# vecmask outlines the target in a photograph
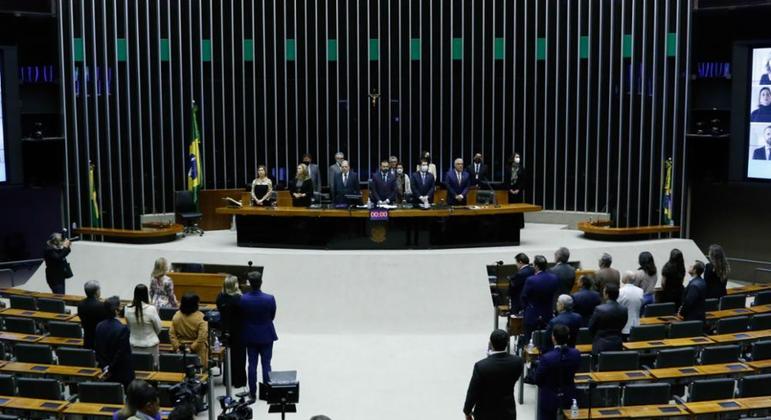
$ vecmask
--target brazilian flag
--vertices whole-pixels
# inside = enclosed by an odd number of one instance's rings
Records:
[[[673,162],[671,156],[664,162],[665,166],[665,179],[663,187],[663,221],[665,225],[674,225],[673,214],[673,205],[672,188],[673,178],[672,179]]]
[[[89,185],[89,199],[90,203],[91,223],[91,227],[101,227],[101,215],[99,211],[96,188],[95,187],[95,179],[94,177],[95,165],[89,162],[89,171],[88,175]]]
[[[197,114],[198,108],[194,101],[192,105],[191,126],[191,141],[189,145],[188,166],[187,179],[188,177],[188,190],[192,192],[194,202],[198,207],[199,199],[199,192],[203,184],[201,167],[200,140],[200,135],[197,122]]]

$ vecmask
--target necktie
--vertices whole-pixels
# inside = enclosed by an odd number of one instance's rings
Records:
[[[480,163],[479,165],[477,162],[475,172],[477,175],[479,172]]]
[[[425,173],[422,173],[422,178],[421,183],[424,184],[425,184]]]
[[[459,187],[461,184],[462,176],[460,172],[457,172],[456,174],[458,182]]]
[[[343,184],[346,185],[347,185],[347,174],[344,174],[343,177]]]

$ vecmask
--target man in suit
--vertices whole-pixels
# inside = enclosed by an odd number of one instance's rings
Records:
[[[467,420],[516,420],[516,404],[514,396],[514,387],[523,370],[523,362],[521,358],[510,354],[506,351],[509,341],[509,334],[499,329],[492,332],[489,343],[488,357],[477,362],[474,366],[472,376],[468,388],[463,411]]]
[[[576,396],[574,377],[580,366],[581,357],[579,351],[568,344],[570,337],[569,327],[560,324],[555,326],[552,331],[551,338],[554,348],[540,357],[538,366],[535,375],[535,382],[538,387],[538,406],[537,420],[550,420],[558,418],[558,412],[562,409],[570,408],[572,401]]]
[[[334,200],[334,204],[345,204],[347,201],[345,195],[360,195],[360,189],[358,173],[350,171],[349,161],[343,160],[341,164],[341,172],[335,175],[333,182]]]
[[[527,255],[523,253],[518,253],[515,257],[515,262],[518,268],[517,272],[508,278],[510,285],[509,289],[510,303],[510,314],[519,314],[523,309],[521,302],[521,294],[527,278],[535,274],[535,270],[531,264]]]
[[[612,256],[607,253],[603,253],[598,264],[600,268],[595,275],[595,285],[596,291],[601,295],[605,286],[606,285],[611,283],[616,285],[616,287],[620,287],[620,274],[618,270],[611,268],[612,260]]]
[[[100,298],[100,284],[96,281],[92,280],[86,282],[84,286],[86,297],[77,305],[77,314],[81,322],[83,331],[83,347],[87,349],[94,349],[94,335],[96,327],[99,323],[111,317],[107,311],[104,303]]]
[[[454,162],[454,168],[447,172],[445,179],[447,190],[447,205],[466,205],[467,201],[467,194],[471,183],[469,174],[464,169],[464,164],[462,158],[457,158]]]
[[[764,136],[766,143],[766,145],[755,149],[753,153],[753,160],[771,160],[771,126],[767,126],[764,130]]]
[[[596,307],[594,312],[588,324],[590,334],[594,337],[592,345],[592,353],[596,355],[604,351],[621,351],[623,342],[622,331],[627,321],[627,309],[618,304],[619,288],[612,284],[608,284],[604,290],[605,303]]]
[[[573,310],[582,317],[582,326],[586,326],[596,307],[602,303],[602,299],[599,293],[592,289],[593,284],[592,280],[589,276],[583,275],[580,279],[582,286],[580,290],[573,294]]]
[[[692,277],[685,290],[682,306],[679,310],[679,314],[685,321],[696,320],[705,321],[705,303],[707,291],[707,286],[702,276],[705,270],[705,266],[703,262],[698,260],[688,269],[688,274]]]
[[[554,254],[556,265],[549,270],[552,273],[560,280],[560,294],[571,294],[575,280],[575,269],[567,263],[571,254],[566,247],[560,247]]]
[[[470,181],[472,186],[476,186],[483,182],[490,182],[487,178],[488,174],[488,169],[487,165],[483,162],[483,158],[481,153],[475,153],[472,164],[467,167],[467,170],[470,176]]]
[[[412,174],[411,181],[412,196],[413,204],[417,206],[429,206],[434,202],[435,182],[434,176],[429,171],[429,162],[425,159],[421,159],[419,170]]]
[[[575,347],[579,331],[582,325],[582,321],[581,316],[573,311],[574,302],[571,296],[563,294],[558,297],[556,305],[557,315],[549,321],[546,328],[547,336],[550,337],[556,325],[563,325],[569,327],[570,336],[567,344],[571,347]],[[547,349],[551,349],[550,345]]]
[[[314,192],[320,192],[321,186],[319,169],[317,164],[312,163],[313,156],[306,152],[303,156],[302,162],[308,167],[308,173],[313,185]]]
[[[635,272],[627,271],[624,275],[622,281],[623,284],[619,291],[618,304],[627,309],[627,321],[622,331],[624,337],[628,336],[632,327],[640,325],[640,314],[644,298],[644,293],[642,289],[634,284]]]
[[[122,383],[126,388],[135,377],[132,359],[132,353],[129,339],[130,335],[129,329],[118,320],[120,309],[120,297],[112,296],[104,302],[105,310],[110,314],[110,318],[100,322],[95,329],[94,349],[98,365],[104,372],[108,381]]]
[[[390,175],[395,176],[396,176],[397,172],[397,167],[399,163],[399,158],[396,156],[390,156],[388,160],[388,170]]]
[[[396,176],[391,174],[389,170],[389,162],[386,160],[382,160],[380,164],[380,171],[373,174],[370,186],[370,200],[374,205],[385,204],[393,204],[396,199]]]
[[[276,314],[276,302],[274,296],[261,292],[262,276],[259,271],[250,272],[247,276],[252,291],[243,295],[239,305],[240,310],[243,317],[242,340],[247,349],[248,359],[248,380],[250,399],[255,401],[257,389],[257,365],[260,358],[262,365],[262,383],[268,383],[271,366],[273,343],[278,339],[273,322]]]
[[[342,170],[342,163],[344,160],[344,154],[341,152],[337,152],[334,157],[335,159],[335,163],[328,167],[328,184],[330,188],[330,197],[336,197],[335,188],[335,180],[336,176],[340,174]]]
[[[524,342],[529,342],[531,336],[533,331],[544,328],[553,316],[553,303],[559,290],[559,281],[555,275],[547,271],[547,262],[545,257],[541,255],[537,255],[534,259],[535,274],[526,279],[521,295],[521,303],[524,309],[523,316],[523,323],[525,339]]]

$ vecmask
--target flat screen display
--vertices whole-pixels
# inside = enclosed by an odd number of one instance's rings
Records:
[[[752,48],[752,60],[750,68],[749,111],[749,125],[747,178],[771,179],[771,48]]]
[[[0,182],[6,182],[7,180],[6,160],[5,147],[5,117],[3,89],[3,84],[4,76],[3,72],[4,66],[4,58],[2,53],[0,50]]]

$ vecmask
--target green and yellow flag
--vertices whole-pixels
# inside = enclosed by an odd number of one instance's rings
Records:
[[[673,214],[673,205],[672,188],[673,178],[672,179],[673,162],[671,156],[664,162],[665,166],[665,178],[663,186],[663,221],[665,225],[674,225]]]
[[[193,192],[193,199],[197,207],[199,200],[199,192],[203,184],[201,165],[200,144],[200,135],[197,122],[197,106],[194,101],[192,105],[191,126],[191,141],[189,146],[188,169],[188,190]]]
[[[96,192],[94,175],[95,167],[96,166],[89,162],[89,172],[88,176],[89,184],[90,209],[91,217],[91,227],[101,227],[101,215],[100,215],[97,197],[97,192]]]

